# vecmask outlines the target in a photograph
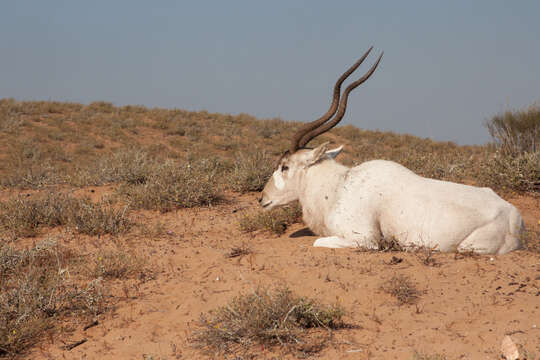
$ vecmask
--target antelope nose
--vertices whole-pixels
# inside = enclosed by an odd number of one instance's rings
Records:
[[[262,196],[258,198],[258,203],[261,204],[262,204],[263,198]]]

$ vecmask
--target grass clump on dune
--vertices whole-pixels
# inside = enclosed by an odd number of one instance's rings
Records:
[[[199,346],[208,350],[224,352],[229,352],[241,349],[247,349],[252,346],[258,344],[269,346],[281,345],[295,347],[300,347],[306,343],[307,330],[312,328],[337,329],[343,326],[342,318],[345,312],[339,305],[328,306],[322,305],[317,300],[296,296],[287,288],[268,289],[258,288],[252,293],[238,296],[232,299],[227,305],[201,316],[200,328],[194,334],[193,341]]]

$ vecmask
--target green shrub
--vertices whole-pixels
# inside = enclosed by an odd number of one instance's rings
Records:
[[[502,114],[495,115],[490,120],[485,123],[491,135],[499,146],[503,154],[515,156],[519,154],[528,153],[540,152],[540,106],[534,105],[525,110],[513,111],[507,111]]]

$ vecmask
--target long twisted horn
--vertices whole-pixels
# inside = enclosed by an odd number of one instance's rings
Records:
[[[345,113],[347,105],[348,96],[350,92],[363,83],[371,76],[376,69],[383,56],[384,52],[383,51],[375,63],[363,77],[352,83],[347,87],[343,93],[337,114],[334,118],[318,127],[304,134],[298,144],[300,148],[305,146],[311,140],[321,134],[331,129],[339,123],[343,117]]]
[[[333,116],[338,108],[341,86],[348,76],[357,69],[369,54],[373,48],[372,45],[363,56],[344,73],[342,75],[335,84],[333,92],[333,100],[329,109],[322,117],[305,125],[294,134],[291,145],[290,152],[293,153],[298,149],[304,146],[309,141],[302,142],[302,140],[306,134],[322,125]]]
[[[346,71],[339,78],[334,86],[334,92],[331,106],[326,113],[318,119],[305,125],[294,134],[289,152],[293,153],[304,146],[315,137],[332,128],[339,122],[345,113],[345,109],[347,108],[347,98],[350,92],[369,78],[374,72],[382,57],[382,52],[377,61],[364,76],[347,87],[344,93],[345,97],[339,103],[341,87],[341,84],[362,64],[373,48],[373,46],[367,50],[363,56]],[[338,103],[339,105],[338,115],[334,119],[327,123],[326,122],[335,114],[338,109]]]

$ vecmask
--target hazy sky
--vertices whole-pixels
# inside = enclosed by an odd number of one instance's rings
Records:
[[[331,89],[337,77],[371,45],[375,46],[374,52],[358,72],[356,78],[366,71],[382,49],[386,53],[374,77],[350,95],[348,112],[342,123],[369,129],[389,130],[466,144],[487,142],[490,138],[482,122],[498,112],[525,107],[540,100],[540,1],[487,0],[483,1],[294,1],[148,1],[2,0],[0,7],[0,97],[12,97],[19,100],[54,100],[87,103],[101,99],[119,105],[133,104],[237,114],[243,112],[263,118],[279,117],[285,120],[310,121],[325,113],[330,103]]]

